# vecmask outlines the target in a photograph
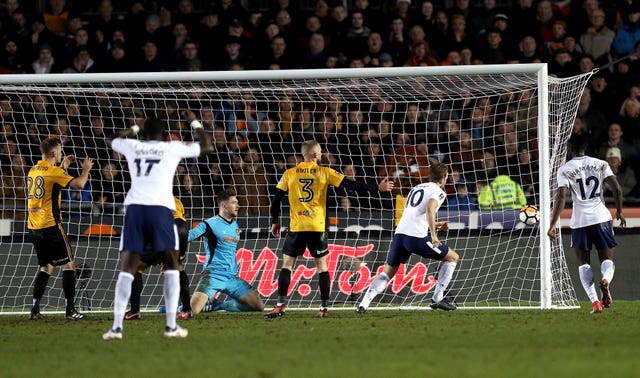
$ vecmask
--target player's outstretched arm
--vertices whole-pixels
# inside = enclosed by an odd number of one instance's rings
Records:
[[[380,181],[378,185],[365,183],[360,181],[355,181],[345,178],[340,183],[339,187],[359,191],[367,191],[372,193],[379,192],[389,192],[394,189],[394,184],[392,180],[386,178]]]
[[[567,187],[559,187],[557,191],[551,216],[551,220],[548,232],[547,233],[551,240],[555,240],[557,236],[557,229],[556,224],[564,207],[565,201],[566,199]]]

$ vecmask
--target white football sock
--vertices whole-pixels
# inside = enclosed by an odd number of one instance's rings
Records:
[[[601,270],[602,278],[607,280],[610,284],[612,280],[614,275],[615,269],[615,265],[613,261],[609,259],[605,259],[601,264]]]
[[[123,319],[130,296],[134,277],[132,274],[125,272],[120,272],[116,283],[114,303],[114,320],[112,329],[123,328]]]
[[[457,264],[456,263],[447,261],[442,264],[438,273],[437,278],[437,283],[435,287],[432,299],[436,302],[440,302],[443,298],[444,292],[448,286],[451,280],[452,276]]]
[[[173,330],[176,326],[176,312],[179,300],[179,294],[180,290],[179,281],[179,270],[164,270],[164,287],[163,293],[165,298],[166,320],[166,325]]]
[[[385,289],[389,280],[389,276],[383,272],[375,278],[372,282],[370,286],[364,296],[362,301],[359,306],[361,306],[367,309],[374,298]]]
[[[595,289],[595,285],[593,283],[593,274],[592,267],[588,264],[584,264],[579,267],[579,274],[582,285],[589,299],[592,303],[599,300]]]

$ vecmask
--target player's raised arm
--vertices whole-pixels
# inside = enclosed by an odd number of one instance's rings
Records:
[[[197,133],[201,151],[200,154],[204,155],[212,153],[214,149],[211,139],[210,134],[206,132],[203,126],[197,119],[194,112],[190,110],[187,110],[182,112],[183,115],[187,121],[193,129]]]
[[[107,138],[107,142],[111,147],[113,139],[118,138],[132,138],[136,137],[141,130],[141,127],[137,124],[140,123],[138,119],[132,121],[133,125],[129,128],[120,130],[115,133],[117,134],[112,135]]]
[[[85,158],[81,164],[82,170],[80,175],[72,180],[69,185],[71,188],[80,190],[84,188],[89,178],[90,171],[94,163],[93,159],[89,158]]]

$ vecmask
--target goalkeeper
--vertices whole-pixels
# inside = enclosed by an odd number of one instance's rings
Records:
[[[448,222],[436,222],[436,213],[446,198],[446,194],[443,189],[447,181],[448,173],[448,168],[445,164],[432,163],[429,174],[430,182],[417,185],[408,193],[406,205],[394,235],[383,271],[372,282],[356,312],[361,315],[366,311],[372,300],[385,289],[389,281],[395,276],[400,264],[405,263],[413,253],[426,258],[443,261],[437,276],[437,282],[430,305],[431,309],[441,309],[447,311],[456,310],[455,306],[442,297],[451,279],[459,258],[457,253],[439,240],[437,230],[448,231]]]
[[[191,300],[191,307],[194,314],[202,312],[206,305],[210,311],[222,310],[232,312],[262,311],[264,307],[263,302],[257,291],[252,288],[250,284],[238,277],[238,265],[236,257],[237,245],[240,239],[240,229],[236,221],[239,208],[239,204],[235,193],[229,190],[223,190],[217,194],[219,209],[218,215],[201,222],[194,228],[189,231],[188,242],[204,237],[206,257],[202,274]],[[219,303],[212,297],[219,292],[232,299]]]

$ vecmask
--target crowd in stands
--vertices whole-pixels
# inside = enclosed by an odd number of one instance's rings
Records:
[[[0,7],[0,72],[21,74],[278,69],[314,69],[524,63],[547,62],[552,76],[567,77],[596,70],[581,98],[573,132],[591,135],[590,155],[608,160],[617,174],[624,175],[623,189],[628,197],[640,196],[636,180],[640,171],[640,3],[636,0],[512,1],[482,0],[414,1],[322,0],[304,2],[312,7],[304,10],[295,0],[276,0],[268,8],[244,7],[236,0],[195,3],[191,0],[121,2],[100,0],[94,9],[80,11],[77,1],[47,0],[45,10],[39,13],[33,2],[6,0]],[[454,170],[465,174],[452,175],[447,189],[454,206],[461,209],[492,208],[480,199],[482,188],[490,188],[497,176],[515,179],[529,204],[535,199],[537,167],[529,163],[535,150],[535,130],[521,130],[499,105],[500,99],[486,97],[464,105],[465,114],[455,114],[454,105],[443,102],[404,104],[400,109],[380,95],[367,106],[350,107],[324,97],[322,110],[311,100],[279,98],[277,108],[266,111],[251,95],[231,94],[232,98],[207,104],[164,102],[163,119],[180,119],[172,114],[191,108],[213,134],[217,152],[201,161],[181,165],[179,189],[190,197],[210,198],[224,186],[235,185],[245,211],[268,214],[268,190],[283,171],[297,161],[295,145],[309,137],[319,140],[327,153],[324,161],[353,179],[388,175],[412,185],[413,167],[423,177],[430,157],[451,163]],[[52,104],[52,98],[41,94],[0,97],[3,181],[14,176],[10,172],[38,157],[39,135],[59,134],[66,152],[98,158],[100,170],[91,190],[96,204],[119,203],[126,173],[118,156],[105,156],[107,135],[148,114],[135,113],[145,105],[123,97],[115,100],[99,93],[88,104],[72,96]],[[393,207],[390,197],[373,204],[352,193],[337,193],[336,205],[348,210],[373,206]],[[172,128],[171,138],[190,140],[178,121]],[[26,158],[17,168],[11,159],[21,154]],[[69,199],[86,197],[84,192],[68,193]],[[390,166],[406,168],[406,172],[389,171]],[[419,136],[437,135],[437,143]],[[518,93],[521,104],[530,93]],[[101,108],[100,114],[91,114],[90,108]]]

